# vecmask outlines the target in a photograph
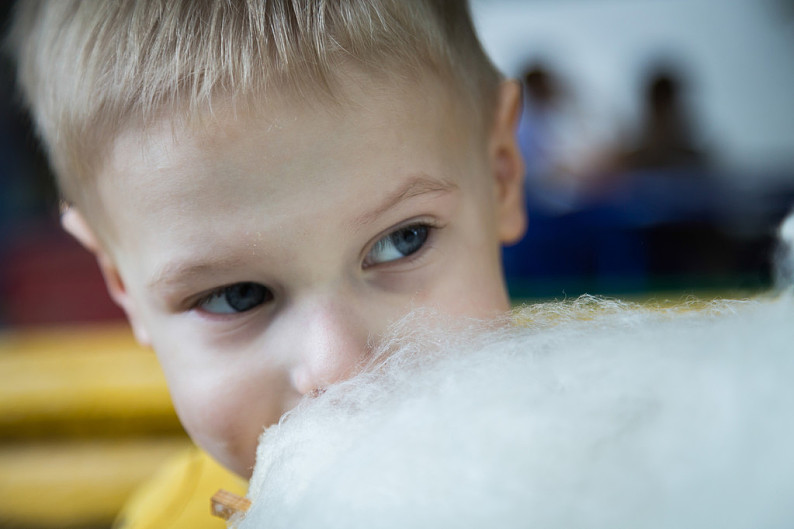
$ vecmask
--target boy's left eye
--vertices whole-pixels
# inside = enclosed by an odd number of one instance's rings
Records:
[[[272,300],[274,295],[271,290],[261,284],[250,282],[241,282],[218,289],[199,301],[196,306],[207,313],[216,314],[230,314],[246,312]]]
[[[424,245],[428,238],[431,227],[423,224],[417,224],[398,229],[377,241],[373,246],[365,258],[363,265],[365,268],[371,266],[397,260],[408,256],[418,251]]]

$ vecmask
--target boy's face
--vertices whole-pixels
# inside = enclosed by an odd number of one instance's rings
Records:
[[[522,234],[521,167],[511,139],[518,90],[503,87],[501,105],[492,134],[477,133],[438,85],[429,82],[408,88],[349,85],[355,104],[322,109],[282,98],[270,104],[264,118],[222,116],[207,129],[173,128],[167,122],[148,136],[131,129],[116,140],[98,181],[105,246],[97,251],[112,294],[126,310],[139,339],[152,345],[162,363],[178,414],[191,437],[224,464],[245,477],[251,474],[258,435],[305,396],[353,373],[387,327],[415,307],[430,307],[449,314],[486,318],[509,308],[500,266],[500,242],[517,239]]]

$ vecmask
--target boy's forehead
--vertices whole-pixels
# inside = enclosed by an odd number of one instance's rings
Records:
[[[268,222],[301,207],[320,209],[329,204],[300,203],[306,195],[325,190],[359,197],[363,206],[365,196],[374,198],[385,193],[412,194],[424,188],[447,187],[459,173],[460,153],[473,148],[472,128],[463,123],[460,111],[437,82],[422,85],[354,89],[352,102],[326,108],[283,97],[272,99],[266,107],[250,115],[219,104],[207,121],[179,125],[165,119],[149,129],[130,128],[117,137],[99,182],[100,200],[114,216],[106,220],[115,227],[115,237],[127,237],[130,230],[162,227],[176,209],[182,211],[185,223],[198,221],[190,216],[201,211],[205,220],[226,218],[245,211],[246,202],[253,210],[261,200],[268,204]],[[358,212],[353,218],[366,219],[367,212]],[[340,218],[353,211],[338,211]],[[405,187],[399,190],[400,179],[404,179]]]
[[[475,126],[461,127],[463,121],[470,122],[445,83],[431,76],[397,83],[390,79],[365,77],[358,70],[347,75],[343,90],[337,90],[334,97],[316,98],[310,95],[296,95],[273,92],[262,98],[253,100],[220,96],[210,105],[195,112],[161,113],[161,118],[146,126],[135,124],[121,131],[109,145],[109,155],[104,170],[122,178],[133,168],[142,163],[150,169],[167,170],[188,164],[197,157],[206,162],[226,158],[230,154],[242,154],[254,144],[265,142],[272,148],[260,153],[263,157],[280,153],[287,157],[309,142],[314,150],[338,150],[338,156],[344,156],[345,141],[366,139],[377,135],[378,142],[391,141],[391,148],[399,145],[406,134],[417,134],[431,126],[436,133],[462,132],[463,127],[469,135]]]

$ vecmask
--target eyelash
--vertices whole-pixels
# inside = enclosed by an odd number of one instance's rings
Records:
[[[421,258],[432,243],[440,226],[431,221],[425,220],[411,221],[395,228],[391,228],[384,233],[376,237],[374,242],[368,246],[362,262],[362,268],[367,269],[375,267],[387,267],[394,264],[409,264],[414,262]],[[411,229],[414,228],[427,228],[427,236],[418,249],[414,252],[401,258],[381,263],[376,263],[368,265],[364,262],[379,242],[402,231]]]
[[[247,281],[243,281],[219,287],[203,294],[193,301],[188,304],[189,310],[198,310],[202,312],[215,317],[221,316],[226,316],[234,314],[241,314],[249,312],[272,301],[273,299],[273,291],[268,287],[259,283]],[[204,310],[202,306],[210,302],[213,298],[227,296],[228,290],[237,287],[249,286],[260,287],[265,291],[263,293],[264,299],[249,309],[238,312],[230,313],[213,312],[208,310]]]

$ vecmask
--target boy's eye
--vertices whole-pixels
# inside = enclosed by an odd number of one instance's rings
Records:
[[[249,282],[241,282],[216,290],[203,299],[197,304],[197,308],[209,313],[216,314],[233,314],[248,311],[273,299],[273,293],[266,287],[257,283]]]
[[[418,251],[426,242],[429,234],[430,226],[419,224],[405,227],[397,230],[377,241],[364,259],[364,267],[380,264],[397,260],[408,256]]]

